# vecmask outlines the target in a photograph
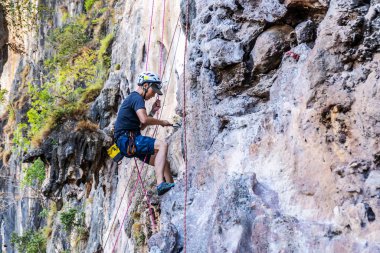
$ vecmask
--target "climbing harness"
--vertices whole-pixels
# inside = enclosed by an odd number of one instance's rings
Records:
[[[114,143],[107,151],[108,155],[113,159],[113,161],[119,164],[124,157],[116,143]],[[128,139],[128,143],[126,153],[128,156],[132,156],[136,153],[135,134],[133,131],[126,131],[129,132]]]
[[[129,134],[127,150],[127,155],[129,156],[133,156],[136,152],[135,135],[135,133],[131,131],[130,130]]]

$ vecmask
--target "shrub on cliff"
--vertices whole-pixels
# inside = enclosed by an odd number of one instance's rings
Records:
[[[32,165],[22,171],[24,172],[24,177],[21,183],[22,186],[34,186],[34,185],[40,188],[45,178],[45,165],[42,160],[39,158],[32,163]]]
[[[5,100],[5,97],[8,92],[6,89],[1,89],[0,87],[0,104],[3,104]]]
[[[91,9],[93,5],[97,0],[85,0],[84,4],[86,12],[87,12]]]
[[[24,234],[19,236],[15,233],[12,233],[11,238],[11,243],[15,245],[16,249],[20,252],[31,253],[35,253],[46,252],[46,244],[47,240],[46,239],[41,231],[35,231],[29,230],[24,233]]]
[[[14,139],[15,149],[25,151],[31,146],[38,147],[54,128],[69,118],[74,118],[78,120],[82,120],[89,105],[99,94],[109,73],[110,64],[109,49],[114,37],[112,33],[99,40],[98,38],[91,40],[91,32],[89,19],[85,15],[81,15],[70,23],[55,29],[50,33],[49,42],[55,53],[48,59],[44,63],[44,71],[39,83],[29,83],[30,108],[27,113],[28,124],[22,123],[17,126],[18,131]]]

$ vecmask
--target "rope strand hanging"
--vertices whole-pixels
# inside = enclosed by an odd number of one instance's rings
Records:
[[[185,173],[185,186],[184,207],[184,253],[186,253],[187,247],[187,225],[186,221],[187,201],[188,177],[188,169],[187,152],[187,148],[186,115],[186,58],[188,42],[189,26],[189,0],[187,0],[186,9],[186,23],[185,44],[183,68],[183,121],[184,143],[184,151]]]
[[[119,211],[122,203],[124,199],[125,194],[131,181],[131,175],[127,183],[119,204],[114,218],[110,228],[109,231],[107,238],[104,244],[104,249],[106,246],[108,241],[117,217]],[[172,45],[179,25],[179,20],[180,16],[178,16],[178,17],[175,30],[172,37],[170,47],[168,53],[168,57],[165,63],[163,73],[165,73],[168,62],[169,57],[172,49]],[[170,84],[170,82],[172,74],[174,62],[176,58],[178,46],[179,42],[180,34],[178,34],[177,44],[176,47],[170,72],[168,84]],[[164,93],[163,108],[164,106],[166,101],[167,91],[169,87],[169,86],[166,87],[166,92]],[[155,137],[157,133],[156,133],[158,126],[156,126],[155,133],[152,135]],[[124,167],[127,167],[132,160],[133,159],[129,160],[126,166]],[[162,108],[161,110],[160,119],[162,115]],[[143,181],[144,183],[145,181],[145,176]],[[133,196],[134,191],[133,189],[132,194]],[[129,206],[126,210],[128,211]],[[136,183],[137,185],[137,180]]]
[[[141,174],[137,164],[137,162],[136,158],[134,158],[135,162],[135,164],[138,174],[138,180],[136,180],[135,186],[133,190],[132,195],[133,196],[135,190],[137,185],[138,181],[139,180],[142,186],[144,193],[144,194],[147,199],[148,206],[151,217],[152,223],[154,227],[156,226],[154,217],[147,192],[144,186],[144,183],[141,178]],[[120,235],[121,229],[124,223],[131,202],[129,202],[127,209],[123,218],[122,224],[118,233],[112,252],[114,252],[116,246]],[[168,61],[165,62],[164,70],[163,72],[162,70],[163,56],[163,42],[161,47],[160,68],[160,72],[162,71],[162,76],[163,75]],[[173,35],[170,46],[168,55],[168,59],[171,51],[172,45],[177,28],[178,27],[179,17],[178,18],[174,34]],[[165,0],[164,2],[163,18],[162,33],[162,42],[163,40],[164,32],[165,4]],[[150,26],[150,30],[148,46],[148,53],[150,50],[150,42],[152,27],[151,27]],[[147,56],[146,69],[147,69],[149,58],[149,52]],[[146,161],[147,156],[146,156],[141,168],[141,172],[142,170]],[[152,7],[152,14],[153,16],[153,12],[154,0],[153,0]],[[153,135],[156,135],[157,125],[156,128]],[[164,103],[167,95],[165,92]],[[152,15],[151,17],[151,26],[152,26]],[[178,45],[178,41],[177,44],[176,50],[177,52]],[[175,59],[176,53],[175,54],[173,62],[173,64]],[[171,76],[171,72],[170,74],[169,79],[170,81]],[[171,71],[172,71],[173,67],[172,66]]]
[[[153,22],[154,4],[154,0],[152,0],[152,4],[150,21],[150,25],[148,43],[147,57],[146,66],[146,72],[148,68],[149,57],[150,47],[151,42],[152,26]],[[128,206],[122,221],[122,225],[121,225],[113,247],[112,253],[115,249],[120,235],[120,233],[126,217],[128,213],[129,206]],[[141,179],[139,167],[138,169],[136,158],[134,158],[139,179]],[[149,212],[150,210],[150,214],[152,217],[150,202],[148,204]],[[151,217],[154,227],[155,225],[154,220],[155,219]],[[145,156],[144,163],[146,162],[147,156]],[[138,181],[138,180],[137,179],[135,184],[137,187]],[[147,197],[145,189],[144,190],[145,196]],[[145,168],[144,167],[144,165],[143,165],[141,169]],[[134,193],[135,192],[133,190],[132,197]],[[144,188],[144,185],[141,186]],[[134,190],[137,188],[135,186],[135,188]],[[149,198],[146,199],[149,200]]]

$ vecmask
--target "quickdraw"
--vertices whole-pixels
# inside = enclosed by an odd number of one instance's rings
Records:
[[[136,152],[135,135],[132,131],[131,133],[130,131],[128,140],[127,155],[129,156],[133,156]]]

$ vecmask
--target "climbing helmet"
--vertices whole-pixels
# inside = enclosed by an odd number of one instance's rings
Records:
[[[145,83],[152,83],[161,84],[161,81],[158,75],[153,72],[147,71],[148,72],[143,72],[139,74],[138,79],[138,85],[140,86],[144,84]]]
[[[161,88],[162,88],[161,81],[158,75],[153,72],[147,71],[148,72],[143,72],[139,74],[138,79],[138,85],[141,86],[145,83],[148,83],[149,85],[157,94],[162,95],[163,95]]]

